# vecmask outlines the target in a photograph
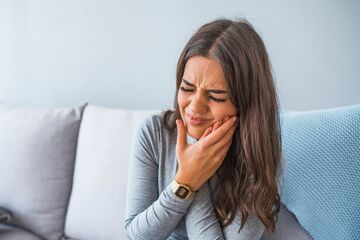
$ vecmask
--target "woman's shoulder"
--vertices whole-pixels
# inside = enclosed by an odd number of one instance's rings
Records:
[[[156,130],[157,132],[161,127],[161,117],[162,113],[160,112],[154,112],[147,115],[141,120],[139,128],[142,129]]]
[[[138,127],[138,131],[142,132],[143,133],[148,133],[164,135],[169,133],[168,128],[169,128],[168,123],[170,123],[173,113],[170,111],[158,111],[156,112],[152,111],[146,116],[142,119]]]
[[[147,148],[149,152],[153,152],[154,156],[156,159],[160,156],[162,152],[167,151],[172,145],[174,139],[171,131],[167,130],[165,126],[164,119],[165,112],[154,112],[145,116],[141,121],[136,131],[135,138],[135,145],[140,146]]]
[[[139,125],[140,125],[139,128],[144,130],[147,129],[151,131],[160,131],[163,126],[163,112],[151,112],[142,119]]]

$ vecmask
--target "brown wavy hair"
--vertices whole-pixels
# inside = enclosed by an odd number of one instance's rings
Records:
[[[274,231],[280,209],[279,180],[281,165],[281,135],[278,100],[268,55],[264,43],[251,24],[246,19],[234,20],[221,18],[205,24],[198,29],[185,46],[178,60],[176,76],[176,94],[174,104],[175,110],[164,110],[163,120],[166,129],[172,131],[176,128],[175,119],[181,119],[177,98],[178,91],[183,75],[186,62],[193,56],[201,56],[214,59],[220,64],[228,85],[229,96],[231,101],[236,107],[238,111],[238,125],[233,137],[231,145],[223,162],[216,172],[218,182],[213,193],[213,202],[218,218],[223,226],[227,226],[233,221],[238,209],[241,210],[243,220],[239,231],[242,229],[250,213],[255,213],[267,230]]]

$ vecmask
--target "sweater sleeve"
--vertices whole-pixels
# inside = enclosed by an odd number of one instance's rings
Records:
[[[240,228],[241,225],[242,215],[240,210],[238,210],[233,222],[229,225],[223,228],[225,239],[233,239],[246,240],[261,239],[262,236],[264,231],[264,227],[260,220],[255,216],[252,214],[250,214],[243,228],[238,232]]]
[[[206,240],[212,239],[216,240],[220,240],[224,239],[221,226],[214,209],[213,204],[210,193],[210,188],[208,182],[207,182],[201,186],[187,212],[185,215],[185,220],[187,232],[189,239]]]
[[[186,226],[189,239],[197,239],[201,240],[216,239],[226,239],[249,240],[260,239],[263,233],[264,228],[260,220],[253,215],[249,215],[249,217],[243,228],[239,233],[242,217],[241,211],[239,210],[236,215],[233,222],[229,225],[223,228],[221,227],[220,222],[217,217],[215,211],[212,200],[210,183],[208,182],[199,189],[199,192],[190,206],[185,216]],[[213,187],[215,182],[212,176],[211,181]]]
[[[128,239],[165,239],[169,237],[187,210],[193,199],[180,199],[171,191],[171,182],[160,194],[158,190],[158,163],[157,159],[159,150],[158,149],[157,138],[158,130],[152,118],[146,118],[140,125],[136,132],[132,145],[130,161],[129,165],[127,191],[125,221],[125,227]]]

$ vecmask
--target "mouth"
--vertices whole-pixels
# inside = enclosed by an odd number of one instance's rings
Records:
[[[196,118],[188,114],[186,115],[187,121],[188,123],[193,126],[200,126],[204,124],[209,121],[208,119]]]

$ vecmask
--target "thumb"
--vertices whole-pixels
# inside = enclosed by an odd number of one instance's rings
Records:
[[[177,129],[177,149],[179,150],[183,150],[187,144],[186,131],[185,127],[182,120],[177,119],[176,121]]]

